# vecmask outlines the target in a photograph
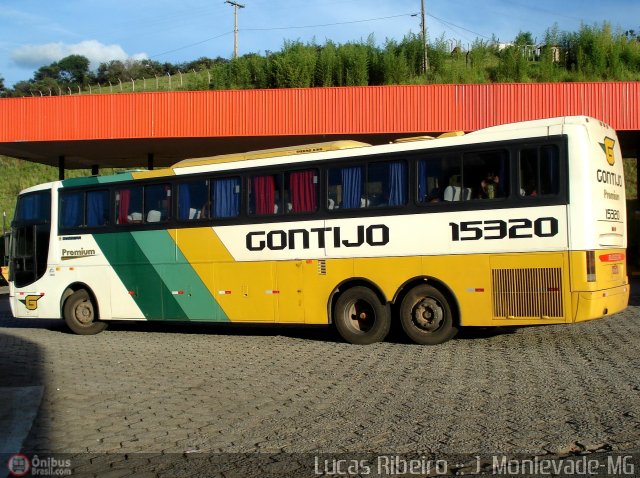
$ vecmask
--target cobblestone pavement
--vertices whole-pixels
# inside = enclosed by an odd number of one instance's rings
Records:
[[[242,453],[277,455],[281,453],[396,453],[434,456],[481,453],[560,455],[582,450],[640,451],[640,297],[632,294],[632,304],[625,312],[605,319],[574,325],[468,331],[444,345],[430,347],[411,345],[399,337],[370,347],[344,344],[328,329],[242,327],[194,324],[117,323],[99,335],[82,337],[67,333],[62,321],[11,319],[7,295],[0,295],[0,387],[44,385],[44,394],[38,415],[22,450],[26,452],[58,452],[86,458],[74,472],[120,476],[142,471],[175,477],[165,465],[173,455],[207,452],[209,456],[250,456]],[[241,459],[222,476],[243,476]],[[128,467],[118,468],[113,461],[128,459]]]

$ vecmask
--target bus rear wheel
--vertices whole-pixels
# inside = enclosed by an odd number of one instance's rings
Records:
[[[389,306],[381,303],[377,295],[368,287],[356,286],[342,293],[336,302],[333,316],[336,327],[340,335],[348,342],[353,344],[366,345],[382,341],[388,334],[391,323]]]
[[[454,324],[450,305],[444,295],[437,289],[429,285],[420,285],[410,290],[401,303],[400,312],[400,319],[402,327],[407,336],[417,344],[426,345],[436,345],[447,341],[455,336],[458,331]]]
[[[103,331],[107,326],[106,322],[102,322],[97,319],[95,306],[91,298],[85,289],[80,289],[72,294],[65,300],[63,309],[65,322],[71,331],[80,335],[92,335]]]

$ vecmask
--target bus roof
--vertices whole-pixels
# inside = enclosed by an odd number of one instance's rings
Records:
[[[253,151],[242,153],[235,153],[208,157],[185,159],[173,165],[172,168],[179,168],[206,165],[267,158],[331,151],[372,146],[370,144],[362,142],[349,140],[339,140],[330,142],[318,143]]]

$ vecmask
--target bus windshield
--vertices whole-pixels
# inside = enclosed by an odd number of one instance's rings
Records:
[[[45,273],[48,251],[51,216],[51,192],[47,190],[22,195],[18,199],[11,231],[12,238],[11,242],[9,280],[14,282],[17,287],[23,287],[32,283],[39,279]]]

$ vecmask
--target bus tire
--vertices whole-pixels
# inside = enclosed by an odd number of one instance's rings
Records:
[[[99,333],[106,329],[108,323],[97,320],[96,307],[88,293],[85,289],[80,289],[72,294],[65,300],[63,309],[65,322],[69,329],[73,332],[80,335],[91,335]]]
[[[379,298],[371,289],[361,286],[357,286],[343,292],[335,303],[333,317],[336,328],[343,339],[352,344],[366,345],[382,341],[387,335],[390,329],[391,322],[389,306],[381,303]]]
[[[433,345],[440,344],[449,340],[457,334],[458,330],[454,325],[451,308],[445,296],[437,289],[429,285],[420,285],[410,290],[402,301],[400,308],[400,321],[405,334],[415,343],[423,345]]]

